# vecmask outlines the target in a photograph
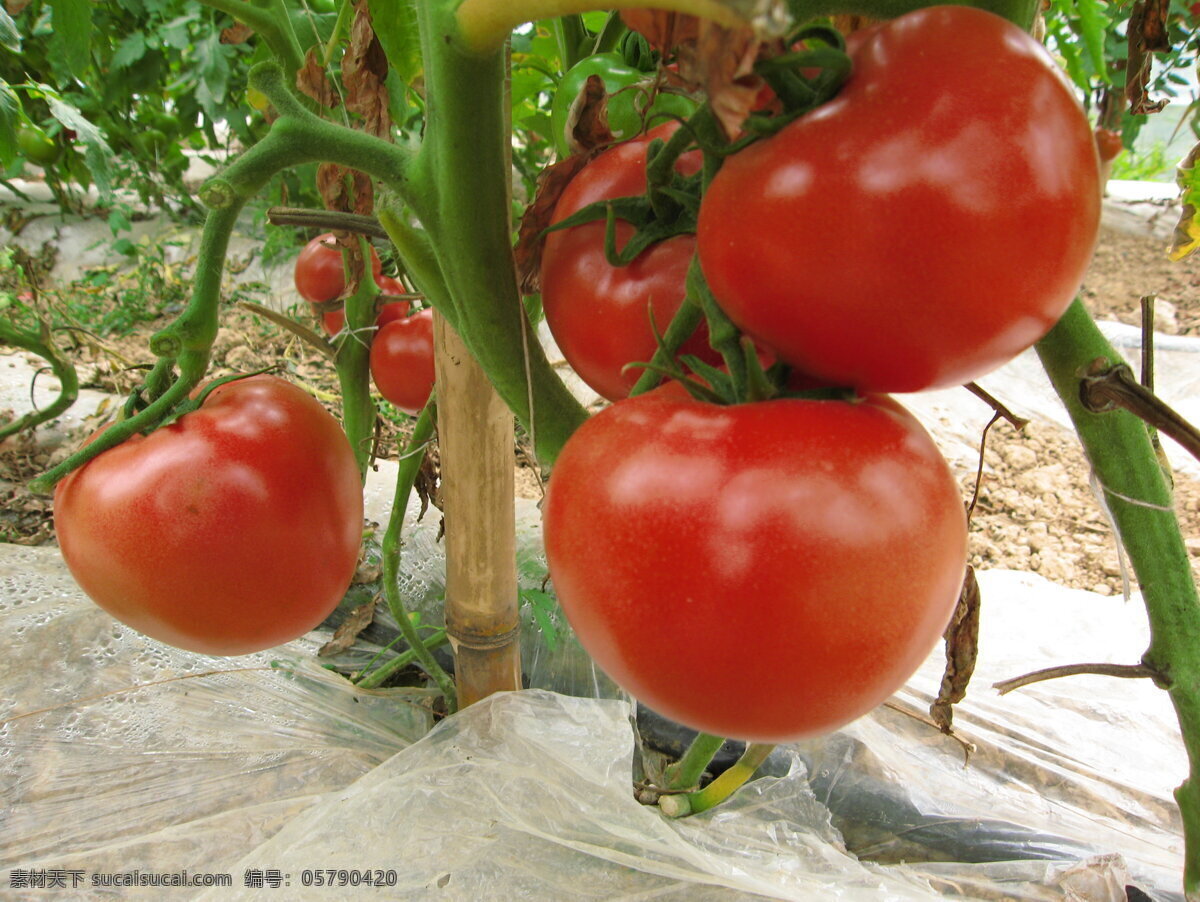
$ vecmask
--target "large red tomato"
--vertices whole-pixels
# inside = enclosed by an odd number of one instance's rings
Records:
[[[294,271],[294,281],[298,294],[311,303],[323,303],[339,298],[345,289],[345,276],[342,253],[333,233],[325,233],[311,240],[301,251],[297,258]],[[371,254],[373,272],[378,280],[381,274],[382,263],[373,248]]]
[[[378,310],[375,325],[379,327],[394,319],[401,319],[410,313],[410,304],[408,300],[395,300],[383,304]],[[314,307],[314,313],[320,316],[322,327],[328,335],[335,336],[343,329],[345,322],[344,310],[340,309],[320,313],[319,308]],[[404,285],[393,277],[377,275],[375,281],[384,295],[400,295],[405,293]]]
[[[558,599],[587,652],[618,684],[655,710],[699,731],[753,741],[782,742],[830,731],[873,709],[904,683],[939,641],[961,590],[966,552],[965,516],[956,482],[930,437],[909,413],[883,395],[856,402],[787,399],[724,407],[683,399],[671,386],[614,404],[589,420],[569,438],[553,469],[543,509],[545,548]]]
[[[600,221],[549,233],[543,251],[541,269],[542,301],[548,326],[566,360],[590,388],[609,400],[624,399],[643,372],[639,368],[621,372],[627,363],[649,361],[657,348],[650,315],[659,329],[664,332],[684,299],[686,274],[695,248],[694,235],[681,235],[664,240],[647,249],[627,267],[611,267],[604,254],[605,223]],[[598,156],[570,181],[557,203],[552,221],[558,223],[593,202],[643,194],[646,190],[645,167],[647,148],[654,138],[668,138],[679,125],[671,122],[651,130],[642,137],[618,144]],[[681,353],[694,354],[716,365],[722,359],[707,344],[707,329],[702,328],[684,344]],[[697,172],[702,162],[698,152],[683,155],[677,167],[685,174]],[[630,224],[617,221],[617,245],[622,247],[634,230]]]
[[[207,654],[238,655],[280,645],[314,628],[339,604],[355,572],[361,538],[363,505],[360,475],[347,438],[334,418],[304,390],[275,377],[259,375],[216,387],[199,408],[145,436],[137,435],[103,453],[59,482],[54,494],[55,526],[65,561],[81,588],[101,607],[132,628],[164,643]]]
[[[432,309],[427,308],[408,317],[392,320],[383,324],[372,340],[370,351],[370,369],[374,383],[382,396],[403,411],[411,415],[418,415],[429,399],[435,380]]]
[[[1090,126],[1072,90],[1043,48],[1024,32],[996,15],[969,7],[931,7],[912,12],[874,29],[853,53],[855,70],[837,98],[727,160],[702,200],[698,229],[698,254],[709,285],[726,312],[743,330],[774,348],[782,359],[831,382],[878,391],[909,391],[969,382],[1035,343],[1056,322],[1079,288],[1097,238],[1100,208],[1098,163]]]

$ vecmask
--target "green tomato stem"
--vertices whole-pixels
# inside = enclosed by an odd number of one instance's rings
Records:
[[[698,786],[704,772],[726,740],[722,737],[700,732],[692,741],[680,759],[667,767],[664,772],[665,784],[662,788],[671,792],[691,789]]]
[[[1200,599],[1191,571],[1190,560],[1173,507],[1172,493],[1143,422],[1121,409],[1096,413],[1087,409],[1080,398],[1083,379],[1099,360],[1107,368],[1123,362],[1100,332],[1078,299],[1037,347],[1037,352],[1076,429],[1100,487],[1119,538],[1128,553],[1147,611],[1152,639],[1141,663],[1162,677],[1155,681],[1168,691],[1179,722],[1191,772],[1175,793],[1183,821],[1185,845],[1184,887],[1189,898],[1200,892]]]
[[[687,793],[664,795],[659,800],[660,809],[669,817],[680,817],[705,811],[723,802],[750,779],[775,748],[773,744],[754,743],[749,745],[736,763],[701,790]]]
[[[661,342],[650,361],[650,366],[644,370],[629,393],[630,397],[643,393],[657,386],[662,378],[661,372],[669,367],[679,349],[695,332],[704,319],[703,309],[686,297],[661,338]]]
[[[569,436],[587,417],[586,411],[554,371],[526,315],[517,284],[512,252],[510,134],[504,90],[508,66],[502,44],[486,53],[473,53],[457,39],[458,29],[451,3],[429,2],[417,7],[424,54],[428,103],[425,140],[414,167],[413,180],[428,187],[425,203],[405,198],[424,227],[432,260],[425,261],[424,270],[440,275],[452,305],[444,314],[498,393],[532,437],[538,458],[550,465]],[[439,298],[422,279],[414,260],[405,259],[406,267],[436,307]]]
[[[364,273],[359,281],[357,291],[344,302],[344,332],[335,356],[335,368],[341,392],[343,427],[351,444],[361,477],[365,479],[371,456],[376,416],[376,408],[370,389],[369,359],[371,338],[375,327],[375,300],[380,292],[371,273],[370,246],[365,238],[358,237]]]
[[[271,8],[257,7],[243,0],[200,0],[204,4],[227,14],[249,26],[259,35],[290,73],[294,75],[303,66],[303,53],[281,0],[273,0]]]
[[[32,429],[59,416],[70,407],[78,397],[79,385],[77,372],[73,364],[67,360],[50,340],[49,329],[43,324],[40,334],[18,329],[0,317],[0,343],[19,347],[34,354],[48,362],[61,387],[59,396],[45,408],[27,413],[0,428],[0,441],[25,429]]]
[[[437,662],[429,649],[422,641],[400,597],[398,582],[402,527],[409,498],[425,455],[425,450],[434,433],[436,400],[432,397],[415,421],[412,434],[400,459],[392,510],[382,542],[383,588],[387,604],[416,660],[437,685],[445,700],[447,713],[453,713],[457,708],[457,697],[454,681]]]
[[[418,654],[412,646],[403,652],[371,671],[355,682],[359,688],[368,689],[378,688],[391,676],[416,661]],[[420,643],[426,650],[431,651],[444,645],[449,641],[447,631],[443,628],[438,628]]]

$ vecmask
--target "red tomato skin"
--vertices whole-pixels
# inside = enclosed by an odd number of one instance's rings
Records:
[[[968,7],[929,7],[875,27],[853,55],[855,70],[837,98],[727,160],[703,198],[697,231],[700,262],[711,289],[729,316],[745,331],[776,349],[782,359],[829,381],[871,391],[910,391],[966,383],[999,366],[1035,342],[1056,322],[1079,289],[1099,232],[1100,200],[1098,160],[1090,127],[1071,89],[1042,46],[996,15]]]
[[[562,354],[584,382],[604,398],[615,400],[626,397],[643,372],[640,368],[622,369],[628,363],[649,361],[657,348],[649,312],[660,332],[665,331],[684,298],[686,274],[695,248],[694,235],[679,235],[648,248],[627,267],[611,267],[604,255],[605,222],[599,221],[548,234],[542,256],[541,277],[543,306],[548,326]],[[553,218],[555,224],[595,201],[643,194],[646,190],[645,159],[650,142],[655,138],[667,139],[679,125],[673,122],[654,128],[641,137],[615,145],[596,157],[567,185],[557,203]],[[682,347],[681,353],[696,355],[715,365],[722,360],[708,345],[707,328],[701,328]],[[682,156],[678,169],[685,174],[696,173],[702,164],[698,151]],[[632,225],[617,221],[617,245],[622,248],[633,231]]]
[[[200,408],[146,436],[136,435],[69,474],[55,487],[55,525],[64,559],[81,588],[109,614],[146,636],[176,647],[211,655],[241,655],[284,644],[315,627],[338,605],[355,574],[362,532],[363,497],[359,473],[348,441],[335,419],[302,389],[275,377],[259,374],[215,388]]]
[[[410,303],[406,300],[388,302],[380,308],[376,318],[375,326],[380,327],[393,320],[407,317],[410,311]],[[320,316],[322,328],[330,337],[335,336],[342,331],[345,321],[344,309],[332,310],[322,314],[318,308],[314,308],[314,314]],[[396,280],[390,277],[383,276],[375,278],[381,291],[386,294],[400,294],[404,292],[403,286]]]
[[[696,730],[750,741],[785,742],[829,732],[875,708],[906,681],[939,641],[959,596],[966,556],[966,523],[957,484],[933,442],[915,419],[892,400],[878,395],[856,403],[789,399],[723,407],[682,399],[671,385],[601,410],[570,437],[554,467],[543,508],[545,548],[559,600],[585,649],[611,678],[651,708]]]
[[[345,289],[345,277],[342,254],[333,233],[325,233],[309,241],[297,257],[294,272],[294,280],[297,291],[303,298],[311,303],[324,303],[340,297]],[[382,264],[376,252],[371,249],[372,269],[378,283],[380,278]]]
[[[370,350],[370,370],[377,389],[384,398],[409,415],[418,415],[429,399],[435,380],[432,309],[427,308],[410,316],[387,323],[380,328],[373,339]]]
[[[390,322],[408,317],[410,313],[410,303],[403,300],[401,301],[394,301],[384,304],[380,309],[377,315],[375,324],[379,329]]]

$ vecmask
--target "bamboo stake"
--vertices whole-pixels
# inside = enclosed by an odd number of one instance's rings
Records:
[[[441,470],[447,566],[445,621],[456,663],[456,681],[460,707],[491,694],[520,688],[518,596],[515,554],[514,453],[514,419],[456,333],[439,314],[434,316],[436,381],[438,397],[438,442]]]

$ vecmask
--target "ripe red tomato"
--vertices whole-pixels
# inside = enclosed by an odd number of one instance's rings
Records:
[[[403,319],[410,315],[410,305],[408,301],[394,301],[385,304],[379,309],[375,323],[376,327],[381,328],[388,323],[399,319]]]
[[[166,644],[207,654],[239,655],[283,644],[317,626],[340,602],[356,569],[362,530],[363,499],[359,472],[347,438],[334,418],[304,390],[275,377],[258,375],[216,387],[200,408],[145,436],[137,435],[90,461],[57,484],[54,503],[55,526],[65,561],[80,586],[98,605],[129,626]]]
[[[587,652],[618,684],[659,713],[710,734],[764,742],[787,742],[833,730],[879,705],[906,681],[939,641],[957,600],[966,560],[966,518],[956,482],[930,437],[910,414],[889,398],[874,395],[857,402],[786,399],[724,407],[692,401],[670,386],[613,404],[589,420],[569,438],[554,467],[543,508],[545,548],[558,599]]]
[[[828,381],[876,391],[910,391],[967,382],[1005,362],[1043,336],[1063,312],[1080,286],[1098,234],[1100,203],[1098,163],[1090,126],[1070,87],[1044,49],[1019,28],[993,14],[969,7],[929,7],[875,27],[853,54],[855,70],[837,98],[726,161],[702,200],[698,229],[698,255],[711,289],[729,316],[746,332],[776,349],[780,358]]]
[[[301,251],[297,258],[294,273],[294,279],[297,292],[310,303],[323,303],[340,297],[346,287],[342,254],[333,233],[325,233],[311,240]],[[377,280],[381,277],[382,264],[376,252],[371,250],[372,268]]]
[[[370,350],[370,369],[374,383],[382,396],[403,411],[411,415],[417,415],[428,401],[433,387],[435,378],[432,309],[427,308],[407,317],[391,321],[382,326],[373,339]]]
[[[542,302],[548,326],[565,359],[591,388],[610,401],[625,397],[641,375],[639,368],[621,372],[627,363],[649,361],[657,349],[649,313],[651,309],[657,327],[664,332],[684,299],[686,274],[695,248],[694,235],[675,236],[650,247],[628,266],[612,267],[604,255],[605,222],[598,221],[548,234],[541,261]],[[644,136],[616,145],[598,156],[570,181],[557,203],[552,221],[557,223],[593,202],[645,193],[645,154],[653,138],[668,138],[679,125],[672,122],[651,130]],[[700,329],[680,350],[717,365],[722,359],[708,346],[707,329]],[[698,171],[702,161],[697,151],[682,156],[678,167],[685,175]],[[617,244],[622,247],[634,230],[631,224],[617,221]]]

